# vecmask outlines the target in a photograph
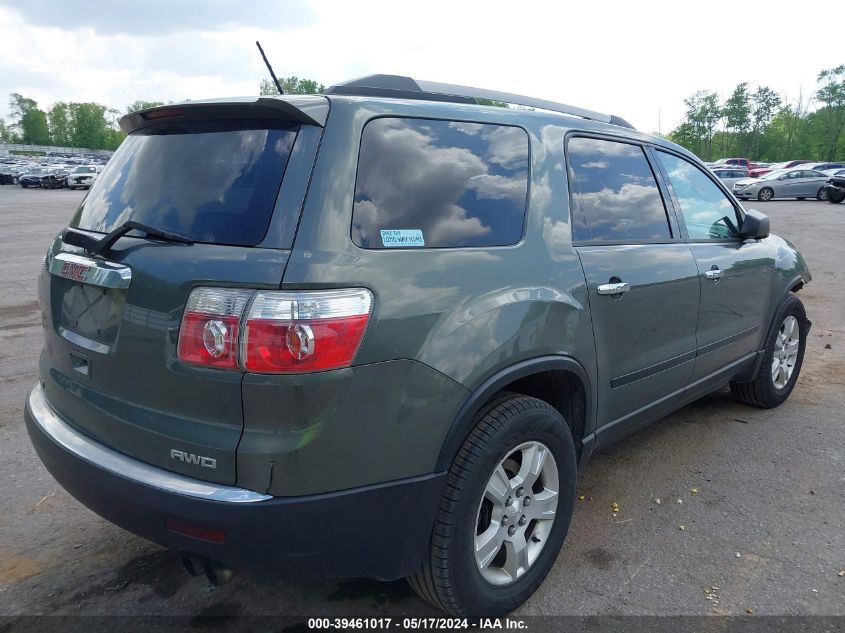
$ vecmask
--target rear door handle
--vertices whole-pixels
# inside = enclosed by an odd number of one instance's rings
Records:
[[[713,269],[705,271],[704,275],[706,279],[710,280],[717,281],[722,278],[723,274],[722,270],[714,267]]]
[[[618,295],[630,291],[630,285],[625,282],[618,282],[616,283],[610,283],[602,284],[597,286],[597,293],[600,295]]]

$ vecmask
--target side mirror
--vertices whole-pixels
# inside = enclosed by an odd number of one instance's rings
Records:
[[[745,238],[761,239],[769,236],[770,232],[770,225],[769,218],[764,214],[750,208],[746,213],[739,232],[740,237]]]

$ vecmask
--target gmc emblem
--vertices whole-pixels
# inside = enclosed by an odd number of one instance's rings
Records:
[[[170,454],[171,459],[183,462],[184,463],[211,469],[216,469],[217,465],[216,459],[197,455],[192,453],[188,453],[175,449],[171,449]]]
[[[62,266],[60,273],[61,276],[69,279],[84,282],[86,281],[86,273],[92,267],[82,264],[70,262],[65,262]]]

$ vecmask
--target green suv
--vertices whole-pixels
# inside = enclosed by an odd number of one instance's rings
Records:
[[[191,102],[132,113],[120,121],[128,135],[63,231],[49,247],[40,283],[45,339],[38,383],[27,398],[25,416],[32,442],[48,470],[74,497],[115,524],[185,554],[186,565],[220,583],[236,569],[317,576],[406,578],[422,597],[450,614],[501,615],[521,605],[541,584],[563,545],[572,514],[577,474],[593,452],[727,383],[739,400],[759,407],[775,407],[788,397],[799,374],[810,324],[796,293],[811,277],[799,252],[770,231],[766,216],[743,208],[697,158],[675,144],[636,131],[618,117],[511,94],[377,75],[332,87],[326,95],[265,97]],[[485,98],[524,107],[478,105]]]

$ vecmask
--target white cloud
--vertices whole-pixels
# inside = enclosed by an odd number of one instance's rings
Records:
[[[18,91],[38,99],[43,107],[57,100],[95,100],[121,109],[134,100],[180,100],[254,93],[266,72],[253,43],[259,38],[278,74],[313,78],[328,84],[371,73],[383,72],[526,94],[623,116],[644,131],[657,131],[659,111],[663,133],[677,125],[684,113],[683,99],[702,87],[727,94],[741,81],[767,85],[794,98],[802,88],[805,97],[815,90],[815,77],[822,68],[842,63],[841,39],[817,36],[826,2],[812,10],[791,12],[787,21],[783,9],[743,3],[731,6],[730,14],[709,10],[699,3],[610,1],[602,4],[538,2],[520,10],[503,1],[457,3],[431,0],[424,11],[396,2],[252,3],[237,5],[215,1],[198,4],[167,3],[166,16],[162,0],[137,0],[131,4],[89,0],[85,5],[28,0],[14,3],[0,1],[0,117],[7,114],[5,94]],[[753,31],[767,35],[753,53],[754,63],[725,65],[714,62],[737,48],[736,24],[753,25]],[[778,54],[784,40],[792,51],[813,51],[813,56]],[[698,43],[689,39],[689,23],[708,36]]]

